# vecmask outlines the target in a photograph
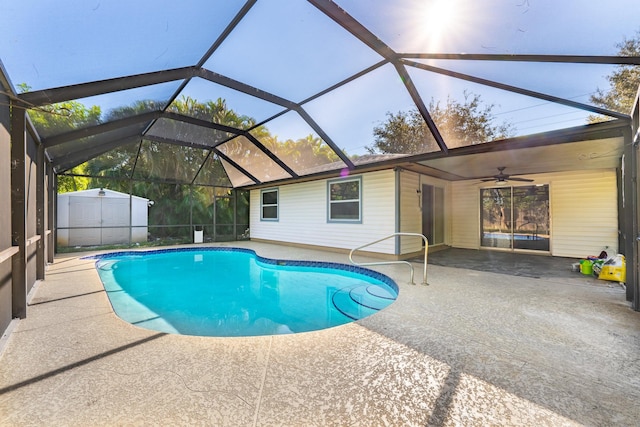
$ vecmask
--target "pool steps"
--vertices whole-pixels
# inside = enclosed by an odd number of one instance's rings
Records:
[[[370,284],[357,284],[340,289],[332,295],[332,302],[335,308],[344,315],[354,320],[359,320],[372,314],[388,306],[390,300],[395,300],[395,296],[382,287]]]

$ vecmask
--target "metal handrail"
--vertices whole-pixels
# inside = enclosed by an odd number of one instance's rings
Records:
[[[417,233],[412,233],[398,232],[377,240],[358,247],[351,250],[349,254],[349,259],[352,264],[362,266],[386,265],[389,264],[406,264],[411,268],[410,284],[415,285],[414,278],[414,270],[413,266],[410,262],[401,260],[395,261],[385,261],[365,263],[358,263],[353,260],[353,253],[356,251],[396,236],[412,236],[421,237],[425,244],[424,263],[423,280],[422,285],[428,285],[427,280],[427,266],[428,244],[428,240],[424,235]]]

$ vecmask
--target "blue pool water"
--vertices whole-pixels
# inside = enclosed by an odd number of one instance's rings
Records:
[[[232,248],[188,248],[137,252],[122,252],[96,256],[96,267],[115,312],[123,320],[143,328],[170,333],[206,336],[249,336],[294,333],[323,329],[343,324],[366,317],[386,307],[397,298],[398,286],[388,277],[371,270],[345,264],[267,259],[257,255],[251,250]]]
[[[528,234],[524,234],[514,233],[513,235],[510,233],[487,232],[483,234],[482,238],[503,239],[510,239],[513,237],[514,240],[543,240],[546,238],[541,236]]]

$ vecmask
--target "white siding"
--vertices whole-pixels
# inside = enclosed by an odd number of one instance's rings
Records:
[[[418,195],[417,191],[420,187],[420,175],[416,173],[403,171],[400,174],[400,231],[411,233],[422,233],[422,213],[420,208]],[[402,237],[400,240],[401,244],[400,249],[400,254],[414,253],[422,250],[422,243],[420,238],[412,237]]]
[[[332,223],[327,222],[327,180],[323,180],[279,186],[279,221],[260,221],[260,190],[252,190],[250,196],[250,238],[345,249],[351,249],[393,233],[395,229],[395,172],[390,170],[367,173],[362,175],[362,224]],[[369,251],[390,254],[395,254],[395,241],[391,239],[366,249]]]
[[[606,246],[609,253],[618,252],[617,184],[615,170],[595,170],[544,174],[527,176],[535,181],[531,184],[550,184],[551,254],[555,256],[568,257],[585,257],[589,255],[598,255]],[[477,181],[452,182],[452,212],[451,216],[452,226],[452,247],[477,249],[480,245],[479,212],[480,208],[479,193],[481,186]]]
[[[592,171],[576,172],[559,176],[551,176],[551,190],[552,254],[556,256],[571,257],[585,257],[589,255],[597,255],[606,247],[608,253],[618,252],[617,184],[615,170],[609,171]]]
[[[451,183],[451,204],[452,206],[450,219],[451,223],[451,246],[460,248],[477,249],[480,243],[479,238],[479,188],[476,182],[465,181]]]
[[[350,249],[394,233],[396,221],[395,172],[390,170],[362,174],[363,207],[363,224],[327,223],[327,180],[279,186],[279,222],[260,221],[260,190],[251,191],[251,205],[250,226],[252,238],[346,249]],[[618,251],[617,186],[615,170],[597,170],[531,175],[534,184],[550,184],[551,255],[565,257],[582,257],[599,254],[604,248],[611,253]],[[476,249],[480,247],[479,195],[481,186],[478,181],[448,182],[404,171],[400,175],[400,227],[403,232],[421,232],[421,215],[416,191],[422,182],[445,188],[445,243],[454,247]],[[394,238],[367,249],[372,251],[387,254],[395,254]],[[401,239],[401,254],[411,253],[420,250],[420,240]]]

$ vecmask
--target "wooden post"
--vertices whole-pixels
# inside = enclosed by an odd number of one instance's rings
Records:
[[[45,268],[46,262],[45,253],[46,231],[45,226],[46,222],[45,213],[45,157],[44,146],[38,143],[36,161],[36,234],[40,236],[37,242],[36,257],[36,280],[44,280],[45,276]]]
[[[26,318],[27,291],[26,262],[26,182],[25,169],[26,147],[26,113],[24,109],[12,106],[11,123],[11,200],[12,246],[18,247],[18,252],[12,258],[12,317],[17,318]]]

